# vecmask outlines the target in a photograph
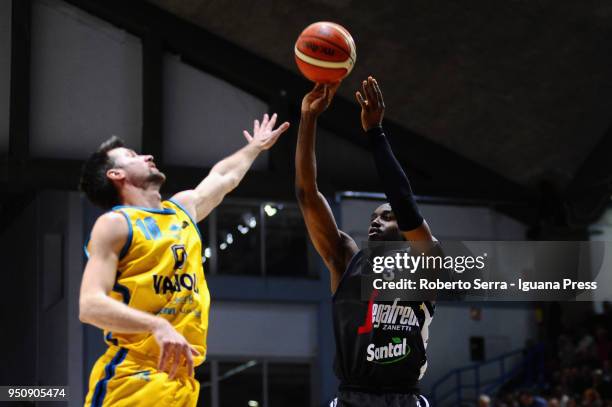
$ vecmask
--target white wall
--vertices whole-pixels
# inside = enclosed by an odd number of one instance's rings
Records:
[[[315,354],[317,339],[316,335],[317,315],[317,305],[286,304],[275,303],[214,301],[213,297],[209,319],[208,353],[209,357],[246,357],[311,358]]]
[[[140,39],[114,26],[63,2],[55,0],[35,0],[32,8],[30,138],[31,153],[36,156],[81,159],[86,158],[104,140],[114,134],[123,138],[131,148],[140,149],[142,120],[141,71],[142,57]]]
[[[142,44],[139,38],[127,32],[60,0],[34,0],[32,8],[30,126],[30,153],[39,157],[82,159],[89,155],[102,141],[113,135],[123,138],[130,147],[140,151],[142,144]],[[163,150],[167,162],[174,165],[208,167],[246,144],[242,131],[246,129],[252,132],[253,120],[262,117],[268,109],[267,103],[235,86],[182,62],[178,56],[167,54],[164,60],[163,116]],[[0,152],[8,148],[8,80],[10,47],[0,47],[0,59],[7,62],[0,69]],[[9,15],[11,2],[7,0],[2,5],[0,23],[0,45],[10,45],[10,20],[3,18]],[[268,154],[264,153],[254,162],[253,169],[267,169]]]
[[[268,107],[262,100],[220,79],[216,78],[181,61],[178,56],[167,54],[164,59],[164,135],[163,148],[165,161],[171,164],[204,167],[212,167],[216,162],[245,145],[246,141],[242,132],[246,129],[252,134],[253,120],[262,118]],[[253,164],[253,169],[267,169],[267,153],[263,153]]]

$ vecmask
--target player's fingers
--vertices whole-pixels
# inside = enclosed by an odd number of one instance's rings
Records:
[[[200,354],[195,348],[191,347],[190,348],[191,354],[195,356],[200,356]]]
[[[288,122],[283,122],[278,128],[272,132],[272,137],[276,137],[277,138],[283,133],[290,127],[290,123]]]
[[[373,106],[374,100],[371,87],[370,77],[368,77],[368,79],[364,81],[363,89],[364,93],[364,95],[367,101],[369,106]]]
[[[249,133],[248,131],[244,130],[243,129],[243,134],[247,141],[250,142],[254,139],[253,138]]]
[[[165,361],[165,346],[162,346],[160,350],[160,354],[158,360],[158,370],[163,371],[163,369]]]
[[[255,119],[254,122],[254,134],[258,133],[260,125],[259,120]]]
[[[186,364],[187,372],[188,370],[189,374],[193,375],[194,372],[193,371],[194,367],[193,358],[190,351],[191,347],[185,354]]]
[[[166,343],[168,344],[165,344],[162,350],[162,354],[160,358],[160,362],[159,369],[161,371],[167,371],[168,367],[169,360],[172,356],[173,348],[172,344]]]
[[[326,87],[326,89],[324,97],[327,103],[333,98],[334,94],[333,84],[327,84]]]
[[[170,363],[169,370],[168,374],[170,379],[174,379],[181,361],[181,359],[183,352],[183,347],[181,346],[177,346],[174,348],[174,352],[172,352],[172,359]]]
[[[318,93],[319,92],[323,89],[324,85],[323,83],[316,83],[314,88],[312,92]]]
[[[371,76],[369,76],[367,81],[366,90],[366,96],[369,102],[374,108],[378,106],[378,102],[377,98],[375,94],[374,87]]]
[[[267,128],[268,130],[272,130],[274,127],[276,123],[277,118],[277,114],[275,113],[274,113],[271,118],[268,124]]]
[[[366,104],[364,99],[362,95],[359,91],[356,91],[355,95],[358,102],[363,109],[367,108],[366,107]]]
[[[283,133],[290,128],[290,122],[285,122],[277,129],[279,134],[279,135]]]
[[[322,98],[320,99],[327,100],[330,92],[329,86],[327,83],[324,87],[322,97]]]
[[[267,123],[268,125],[269,117],[267,113],[265,113],[262,120],[260,128],[262,129],[266,129]]]
[[[366,99],[370,99],[368,97],[368,93],[366,89],[367,85],[367,81],[365,79],[362,83],[362,96],[366,98]]]
[[[330,92],[331,96],[335,95],[335,94],[341,83],[339,80],[338,82],[337,82],[330,84]]]
[[[384,102],[382,94],[382,92],[376,80],[377,79],[373,79],[374,88],[378,103],[383,109],[384,107]]]

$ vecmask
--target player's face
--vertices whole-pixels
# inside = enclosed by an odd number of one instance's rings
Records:
[[[399,241],[403,240],[394,214],[391,209],[390,205],[386,203],[378,207],[371,215],[370,226],[368,230],[368,240],[377,241]]]
[[[152,184],[161,185],[166,179],[165,175],[157,169],[152,155],[139,155],[133,150],[121,147],[112,150],[108,152],[109,157],[114,161],[114,168],[108,171],[107,176],[110,172],[114,176],[119,175],[119,179],[121,178],[133,185],[144,187]]]

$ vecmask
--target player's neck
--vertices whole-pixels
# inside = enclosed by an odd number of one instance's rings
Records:
[[[161,209],[161,196],[158,188],[151,187],[146,189],[142,189],[133,187],[127,187],[122,192],[122,201],[124,205],[135,206],[156,209]]]

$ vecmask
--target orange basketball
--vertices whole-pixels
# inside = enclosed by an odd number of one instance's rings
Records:
[[[316,22],[304,29],[298,38],[295,45],[295,58],[298,68],[306,78],[314,82],[329,83],[336,82],[347,76],[353,68],[356,58],[356,48],[353,38],[345,28],[332,22]]]

